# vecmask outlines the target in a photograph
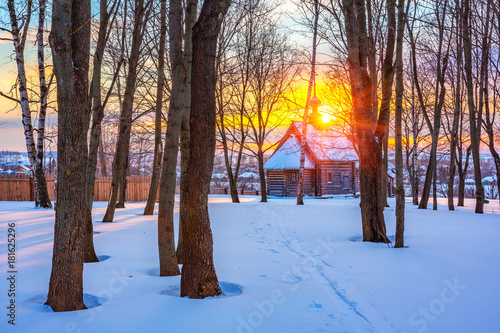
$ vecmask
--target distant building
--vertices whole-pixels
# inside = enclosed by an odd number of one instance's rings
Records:
[[[304,173],[304,194],[317,196],[354,193],[359,187],[357,167],[358,157],[350,141],[342,134],[328,128],[324,129],[308,124]],[[264,165],[267,179],[267,193],[272,196],[297,196],[299,175],[302,122],[294,121],[280,141],[274,153]]]
[[[26,175],[30,175],[31,171],[30,166],[25,165],[21,164],[1,164],[0,169],[2,174],[12,175],[16,174],[17,175],[22,174]]]

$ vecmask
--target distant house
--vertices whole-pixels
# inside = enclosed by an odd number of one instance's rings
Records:
[[[19,175],[20,174],[29,175],[31,174],[31,170],[29,166],[21,164],[4,164],[0,166],[3,174],[10,174],[14,175],[15,174]]]
[[[330,129],[319,129],[308,123],[304,175],[304,194],[317,196],[353,193],[358,189],[357,167],[358,157],[350,141],[342,134]],[[272,196],[297,196],[299,174],[302,122],[294,121],[278,144],[276,150],[264,166],[267,179],[267,193]]]

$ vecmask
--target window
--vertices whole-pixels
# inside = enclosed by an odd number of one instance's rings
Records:
[[[328,172],[327,173],[327,183],[330,184],[333,182],[333,175],[331,171],[330,171]]]
[[[291,173],[291,181],[296,181],[297,176],[295,172]]]

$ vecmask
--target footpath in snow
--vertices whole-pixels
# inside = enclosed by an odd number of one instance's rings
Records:
[[[500,209],[497,201],[485,205],[485,215],[474,214],[473,201],[467,201],[467,206],[454,212],[447,211],[446,201],[441,202],[438,211],[420,210],[407,201],[405,239],[406,249],[394,249],[385,244],[362,243],[359,198],[306,199],[305,206],[295,206],[295,199],[270,199],[270,203],[259,203],[258,197],[242,197],[242,204],[231,204],[229,196],[211,196],[209,205],[214,241],[214,258],[219,281],[226,296],[200,300],[179,298],[180,277],[159,277],[156,222],[157,216],[142,216],[145,203],[128,203],[126,209],[117,209],[114,223],[101,223],[107,203],[96,202],[93,211],[95,248],[101,262],[84,265],[84,298],[89,309],[75,312],[55,313],[44,305],[51,268],[54,215],[52,210],[35,209],[32,202],[0,202],[0,238],[1,266],[0,295],[1,315],[0,332],[37,332],[44,333],[87,332],[358,332],[499,332],[497,321],[500,310]],[[15,279],[9,279],[8,244],[9,225],[13,222],[16,234]],[[386,216],[388,234],[392,240],[395,229],[394,208],[387,208]],[[11,300],[15,299],[15,326],[8,324]],[[8,296],[13,285],[16,297]]]

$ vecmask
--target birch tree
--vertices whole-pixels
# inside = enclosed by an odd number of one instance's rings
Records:
[[[19,99],[0,93],[0,95],[11,100],[19,104],[22,112],[22,121],[24,129],[24,134],[31,170],[34,174],[35,194],[35,207],[52,208],[52,204],[49,196],[45,179],[45,172],[43,167],[45,122],[47,109],[48,87],[45,73],[44,30],[46,0],[39,0],[39,9],[37,37],[37,51],[40,95],[40,108],[38,117],[37,140],[35,143],[34,128],[32,118],[32,112],[28,95],[28,84],[26,73],[24,54],[32,14],[33,0],[26,1],[26,9],[21,17],[22,23],[20,28],[18,15],[16,12],[15,0],[8,0],[7,5],[9,12],[12,39],[14,47],[17,70],[17,75]]]

